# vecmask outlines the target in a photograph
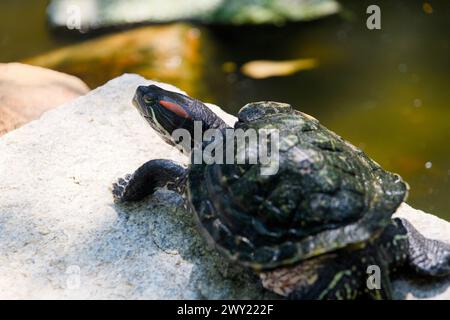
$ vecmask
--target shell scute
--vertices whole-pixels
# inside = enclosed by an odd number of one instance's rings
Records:
[[[209,165],[193,165],[189,177],[189,192],[192,205],[206,234],[222,252],[244,265],[259,269],[268,269],[290,264],[353,244],[366,242],[384,228],[397,208],[406,197],[408,187],[399,176],[384,170],[360,150],[323,126],[315,119],[293,109],[289,105],[272,102],[247,104],[239,114],[239,122],[234,126],[243,130],[277,128],[280,135],[279,170],[277,174],[262,177],[259,164]]]

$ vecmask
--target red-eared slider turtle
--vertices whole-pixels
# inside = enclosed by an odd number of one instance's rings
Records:
[[[258,272],[265,287],[283,296],[308,299],[392,298],[390,274],[405,267],[423,275],[434,276],[447,276],[450,272],[450,245],[425,238],[404,219],[392,219],[392,215],[406,198],[408,187],[401,177],[384,170],[360,150],[323,126],[314,118],[293,109],[290,105],[276,102],[257,102],[248,104],[240,110],[235,129],[277,129],[279,136],[279,171],[272,175],[261,175],[261,164],[193,164],[187,169],[169,160],[151,160],[113,185],[113,194],[116,202],[137,201],[152,193],[156,188],[166,186],[187,191],[189,203],[205,236],[221,252],[232,260]],[[182,140],[173,138],[172,132],[180,128],[186,129],[194,138],[194,121],[200,121],[203,130],[216,129],[224,136],[228,126],[199,100],[152,85],[138,87],[133,103],[141,114],[165,141],[173,145],[180,144]],[[208,148],[208,143],[194,142],[190,145],[199,148]],[[373,274],[374,281],[368,284],[368,276]]]

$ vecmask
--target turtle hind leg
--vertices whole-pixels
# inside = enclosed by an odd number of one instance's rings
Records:
[[[295,266],[282,268],[263,273],[261,278],[264,287],[281,295],[285,296],[289,299],[302,300],[349,300],[365,298],[378,298],[375,295],[371,295],[366,289],[366,280],[367,276],[366,271],[361,264],[361,259],[365,259],[365,252],[349,252],[345,250],[341,250],[332,254],[328,254],[306,260]],[[390,295],[389,291],[384,296],[389,299]],[[377,296],[381,298],[382,294]]]
[[[116,203],[131,201],[138,201],[151,194],[158,188],[167,186],[171,189],[176,189],[183,188],[184,181],[187,171],[184,167],[170,160],[162,159],[158,159],[154,160],[150,160],[137,169],[132,175],[128,174],[123,178],[119,178],[117,182],[113,184],[112,193]]]
[[[348,269],[337,269],[334,267],[329,266],[330,269],[321,271],[315,285],[309,286],[300,286],[288,296],[289,299],[312,300],[353,300],[361,297],[360,277],[356,275],[354,270]]]
[[[377,247],[369,243],[366,247],[350,249],[342,249],[332,253],[306,260],[290,269],[282,269],[265,275],[263,279],[263,285],[267,288],[291,299],[314,300],[338,300],[371,299],[377,300],[392,299],[392,292],[389,269]]]
[[[406,232],[408,241],[408,256],[407,260],[410,266],[419,274],[437,277],[450,276],[450,244],[445,243],[437,240],[425,238],[419,231],[417,231],[406,219],[396,218],[398,224],[399,222]]]

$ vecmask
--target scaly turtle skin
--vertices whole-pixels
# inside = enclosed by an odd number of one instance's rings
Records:
[[[450,274],[450,245],[425,238],[404,219],[392,219],[392,215],[406,198],[408,188],[406,183],[397,175],[384,170],[360,150],[320,124],[316,119],[293,109],[290,105],[276,102],[249,103],[240,110],[235,129],[250,130],[277,129],[279,134],[279,171],[273,175],[261,175],[261,164],[193,164],[187,169],[169,160],[151,160],[138,169],[133,175],[129,175],[114,184],[113,192],[116,202],[137,201],[154,192],[156,188],[166,186],[182,191],[187,191],[189,203],[206,238],[221,252],[232,260],[258,272],[265,287],[283,296],[300,299],[348,299],[366,296],[377,299],[392,298],[390,274],[405,267],[424,275],[435,276],[446,276]],[[183,142],[172,137],[172,133],[179,128],[186,129],[194,138],[194,123],[199,120],[203,130],[216,129],[224,137],[228,126],[200,101],[152,85],[138,88],[133,102],[142,115],[164,140],[172,145],[180,144],[187,151],[197,148],[206,148],[208,144],[197,141]],[[374,266],[380,270],[381,288],[369,289],[367,285],[368,269]]]

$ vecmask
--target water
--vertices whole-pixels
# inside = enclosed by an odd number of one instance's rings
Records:
[[[47,0],[0,0],[0,62],[16,61],[20,59],[26,58],[66,44],[72,42],[69,40],[65,40],[61,38],[57,39],[48,32],[45,13],[47,4]]]
[[[226,84],[221,83],[215,88],[217,103],[233,113],[249,101],[270,100],[289,102],[297,108],[314,116],[331,129],[362,149],[388,170],[399,173],[411,186],[408,203],[416,207],[450,220],[450,59],[450,2],[433,1],[433,14],[425,14],[420,1],[377,1],[382,9],[382,31],[369,31],[365,25],[367,1],[345,1],[346,7],[357,14],[345,20],[340,17],[299,25],[288,26],[285,30],[266,29],[255,35],[255,30],[241,31],[219,30],[216,36],[222,39],[222,59],[241,63],[255,59],[276,59],[317,58],[321,64],[319,68],[288,77],[257,80],[231,75]],[[218,76],[210,75],[211,80]]]
[[[408,202],[416,207],[450,220],[450,77],[450,3],[446,1],[432,1],[433,13],[425,13],[422,1],[377,1],[382,10],[382,31],[370,31],[365,27],[366,11],[369,1],[342,1],[347,10],[342,16],[303,24],[294,24],[283,27],[248,27],[236,28],[215,26],[211,29],[214,47],[206,49],[214,54],[213,61],[204,61],[208,67],[203,81],[198,84],[200,96],[223,107],[234,114],[248,101],[271,100],[287,102],[319,119],[325,125],[365,151],[385,168],[400,174],[412,186]],[[2,0],[0,4],[0,61],[16,61],[76,41],[52,37],[45,25],[45,1]],[[280,60],[315,57],[320,63],[319,68],[286,77],[254,80],[237,73],[227,73],[222,70],[222,64],[231,61],[239,66],[248,61],[259,59]]]

